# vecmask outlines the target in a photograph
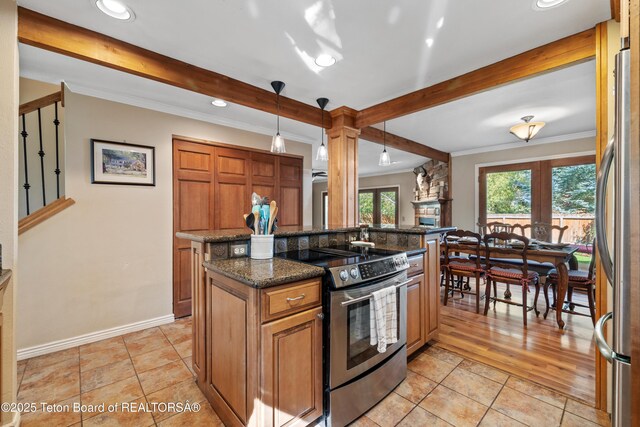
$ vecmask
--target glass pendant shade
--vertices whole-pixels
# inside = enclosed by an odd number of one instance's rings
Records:
[[[388,152],[387,152],[385,148],[382,153],[380,155],[379,162],[379,166],[389,166],[391,163],[390,156]]]
[[[380,155],[379,160],[379,166],[387,166],[391,165],[390,155],[389,154],[386,150],[386,120],[383,125],[383,151]]]
[[[328,151],[326,146],[322,143],[317,152],[316,160],[321,161],[328,161]]]
[[[283,137],[278,133],[272,138],[271,152],[276,153],[286,153],[285,141]]]
[[[325,108],[329,101],[327,98],[319,98],[316,100],[322,112],[321,115],[321,145],[318,149],[316,159],[318,161],[328,161],[328,152],[327,148],[324,143],[324,112]]]
[[[518,138],[527,142],[536,136],[539,131],[545,126],[545,122],[531,122],[532,116],[526,116],[521,119],[525,122],[512,126],[509,131]]]

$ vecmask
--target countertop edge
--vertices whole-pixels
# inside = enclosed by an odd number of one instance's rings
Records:
[[[251,233],[247,232],[238,232],[237,234],[221,235],[216,236],[215,233],[220,231],[214,230],[209,231],[205,231],[206,235],[194,234],[186,232],[177,232],[176,237],[201,243],[219,243],[250,239]],[[443,233],[458,229],[456,227],[422,228],[418,227],[406,228],[397,228],[369,227],[369,232],[381,232],[401,234],[407,234],[430,235]],[[291,237],[341,233],[358,232],[360,227],[348,227],[344,228],[327,230],[323,229],[280,231],[274,232],[274,239]]]
[[[262,289],[291,283],[299,281],[323,276],[325,272],[323,268],[295,261],[287,260],[289,262],[299,264],[308,270],[305,272],[282,277],[283,278],[256,280],[249,280],[244,276],[228,270],[221,269],[214,264],[216,260],[211,261],[205,261],[203,264],[204,268],[209,270],[257,289]]]

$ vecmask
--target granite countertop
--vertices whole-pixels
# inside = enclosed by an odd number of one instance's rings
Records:
[[[316,277],[321,277],[325,272],[323,268],[312,265],[275,257],[271,259],[263,260],[255,260],[247,257],[208,261],[203,263],[205,268],[221,274],[234,280],[239,281],[255,288],[264,288],[293,282]]]
[[[244,229],[222,230],[212,230],[188,232],[179,232],[175,234],[179,238],[186,239],[198,242],[209,243],[226,242],[238,240],[250,240],[251,233],[249,229],[245,228]],[[330,228],[304,227],[281,227],[273,233],[276,238],[338,233],[359,232],[360,227]],[[376,232],[390,232],[406,234],[420,234],[425,235],[441,233],[457,229],[455,227],[401,226],[383,227],[379,225],[374,225],[369,227],[369,231]]]

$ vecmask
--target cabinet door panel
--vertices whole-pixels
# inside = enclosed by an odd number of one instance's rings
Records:
[[[248,301],[240,295],[229,292],[219,287],[214,283],[209,283],[208,288],[207,303],[209,312],[207,320],[209,331],[207,335],[208,340],[207,357],[210,364],[210,376],[208,380],[208,386],[216,393],[221,396],[233,412],[245,424],[247,420],[247,391],[246,387],[247,377],[247,331],[249,327],[246,314],[251,309],[247,305]]]
[[[258,153],[251,153],[251,173],[254,184],[258,183],[261,184],[275,184],[277,177],[277,163],[278,165],[277,157],[273,155]]]
[[[322,322],[319,317],[323,310],[319,307],[262,325],[262,364],[263,386],[262,390],[263,420],[265,426],[290,426],[305,425],[322,415]]]
[[[278,216],[279,220],[278,224],[282,226],[286,226],[301,225],[301,213],[300,209],[301,199],[301,187],[289,187],[281,186],[281,199],[279,203],[279,207]]]
[[[427,251],[425,254],[425,285],[426,307],[427,315],[425,316],[426,322],[425,328],[427,336],[426,341],[437,337],[439,330],[440,296],[440,251],[439,240],[427,241]]]
[[[424,320],[425,316],[425,290],[424,275],[420,274],[411,278],[411,282],[407,286],[407,355],[411,354],[420,348],[425,344],[425,324]]]
[[[282,182],[297,183],[301,183],[302,177],[302,173],[303,163],[302,159],[288,158],[281,157],[279,166],[280,170],[280,179]]]
[[[214,156],[214,147],[204,144],[199,144],[178,140],[173,140],[173,205],[174,209],[173,230],[173,312],[176,317],[191,315],[191,301],[190,268],[186,258],[191,249],[191,241],[175,238],[175,232],[208,230],[215,228],[214,217],[214,182],[213,178]]]
[[[248,200],[249,196],[247,190],[247,186],[242,184],[238,184],[218,183],[218,214],[216,219],[218,224],[218,229],[235,229],[245,227],[245,222],[242,215],[250,211]]]

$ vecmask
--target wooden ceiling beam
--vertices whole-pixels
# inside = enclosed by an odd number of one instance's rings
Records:
[[[612,19],[614,19],[616,22],[620,22],[621,15],[621,11],[620,0],[610,0],[611,13]]]
[[[359,112],[356,119],[356,126],[362,128],[440,105],[504,85],[589,60],[595,57],[596,47],[595,29],[590,29],[531,50],[465,74],[434,85],[367,108]]]
[[[270,90],[266,90],[212,71],[198,67],[139,47],[105,35],[20,7],[18,7],[18,40],[22,43],[58,53],[167,84],[273,114],[277,113],[276,94]],[[319,108],[288,98],[280,96],[280,116],[322,127],[321,112]],[[331,129],[331,117],[325,117],[324,128]]]
[[[447,153],[394,134],[387,132],[386,137],[386,146],[421,156],[445,162],[449,162],[449,154]],[[382,130],[369,126],[361,129],[360,138],[372,142],[379,144],[385,143],[384,133]]]

